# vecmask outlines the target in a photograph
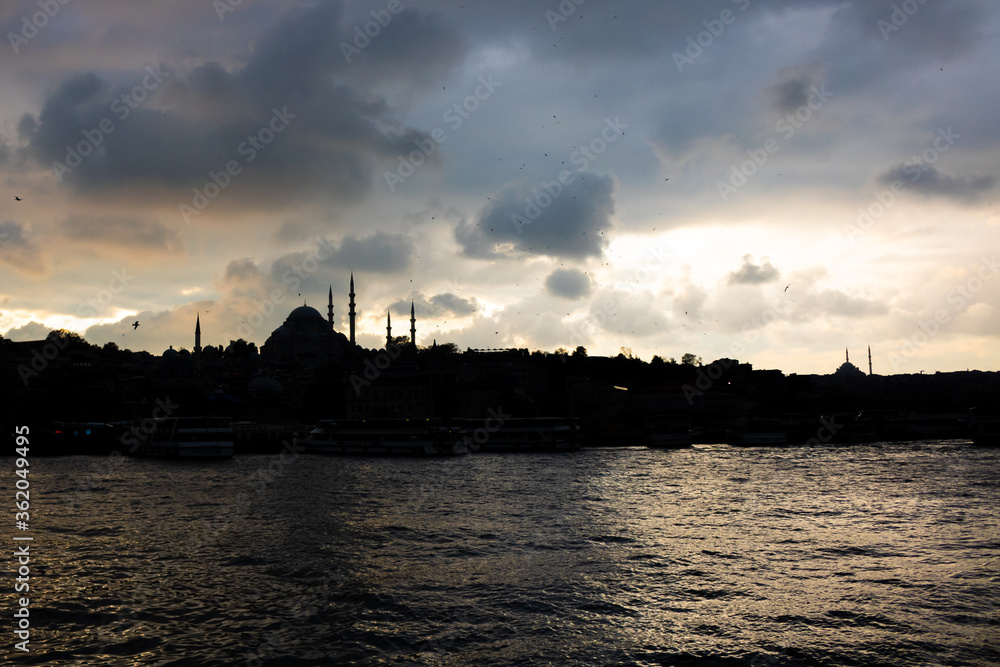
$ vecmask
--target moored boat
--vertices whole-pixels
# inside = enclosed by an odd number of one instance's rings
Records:
[[[234,447],[237,454],[251,453],[256,454],[280,453],[287,444],[292,442],[297,434],[308,432],[309,428],[297,423],[237,421],[233,423]]]
[[[346,420],[322,420],[304,438],[296,438],[296,443],[308,453],[322,454],[431,456],[465,455],[469,451],[463,439],[461,430],[448,425],[437,419],[384,419]]]
[[[234,452],[233,431],[231,421],[228,417],[204,416],[200,417],[172,417],[156,420],[154,430],[144,437],[135,437],[130,451],[134,456],[170,458],[190,460],[221,459],[231,458]],[[123,444],[129,444],[126,437],[122,439]]]
[[[727,430],[727,444],[734,446],[782,446],[788,444],[787,432],[779,419],[759,417],[743,421],[738,420],[734,427]]]
[[[647,421],[648,447],[655,448],[674,449],[690,447],[693,440],[691,419],[689,414],[680,415],[658,416]]]
[[[105,455],[110,453],[119,446],[118,439],[120,432],[111,424],[100,422],[53,422],[34,430],[33,444],[35,447],[33,451],[34,455],[75,455],[80,454]]]
[[[478,422],[466,421],[465,440],[471,450],[479,452],[517,452],[521,453],[578,451],[581,446],[580,428],[574,419],[559,417],[528,417],[520,418],[506,417],[503,421],[487,426],[473,427]]]

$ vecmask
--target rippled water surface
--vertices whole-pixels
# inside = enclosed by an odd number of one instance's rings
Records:
[[[85,457],[34,459],[32,469],[33,525],[32,652],[15,656],[19,664],[52,665],[893,665],[1000,665],[1000,529],[998,525],[1000,450],[929,442],[832,448],[744,449],[704,445],[687,450],[597,449],[558,455],[475,455],[447,460],[250,456],[213,464]],[[13,459],[4,460],[5,478],[12,479]],[[6,662],[14,640],[2,647]]]

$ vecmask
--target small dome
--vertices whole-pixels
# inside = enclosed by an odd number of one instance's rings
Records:
[[[283,387],[277,380],[267,377],[256,377],[249,383],[248,388],[251,392],[268,393],[278,393],[283,392]]]
[[[172,348],[172,344],[168,350],[164,351],[161,356],[165,358],[174,358],[178,356],[178,352]]]
[[[863,371],[853,364],[849,362],[845,362],[835,371],[835,375],[841,377],[866,377],[866,375]]]

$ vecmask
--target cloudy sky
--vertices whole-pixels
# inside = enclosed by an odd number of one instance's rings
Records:
[[[1000,6],[986,0],[680,0],[671,2],[408,0],[338,1],[177,0],[170,2],[21,0],[0,6],[5,43],[0,50],[0,334],[19,341],[38,338],[54,327],[76,330],[93,343],[153,351],[192,346],[194,318],[200,312],[204,345],[243,337],[259,344],[304,300],[326,314],[327,290],[333,285],[337,328],[346,331],[348,278],[356,279],[359,343],[372,348],[384,340],[386,309],[403,335],[411,299],[416,304],[419,343],[454,342],[460,347],[587,348],[591,354],[616,354],[625,346],[641,357],[731,357],[784,372],[825,373],[836,369],[849,346],[859,366],[870,343],[878,373],[1000,368],[997,178],[1000,173]]]

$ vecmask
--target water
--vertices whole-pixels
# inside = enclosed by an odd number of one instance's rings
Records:
[[[32,652],[15,656],[18,664],[63,665],[1000,665],[1000,531],[997,512],[999,450],[954,443],[927,442],[832,448],[734,448],[702,445],[689,450],[599,449],[559,455],[476,455],[446,460],[401,460],[250,456],[212,464],[72,456],[32,461]],[[11,480],[12,459],[5,460],[3,473]],[[2,648],[8,661],[13,639]]]

